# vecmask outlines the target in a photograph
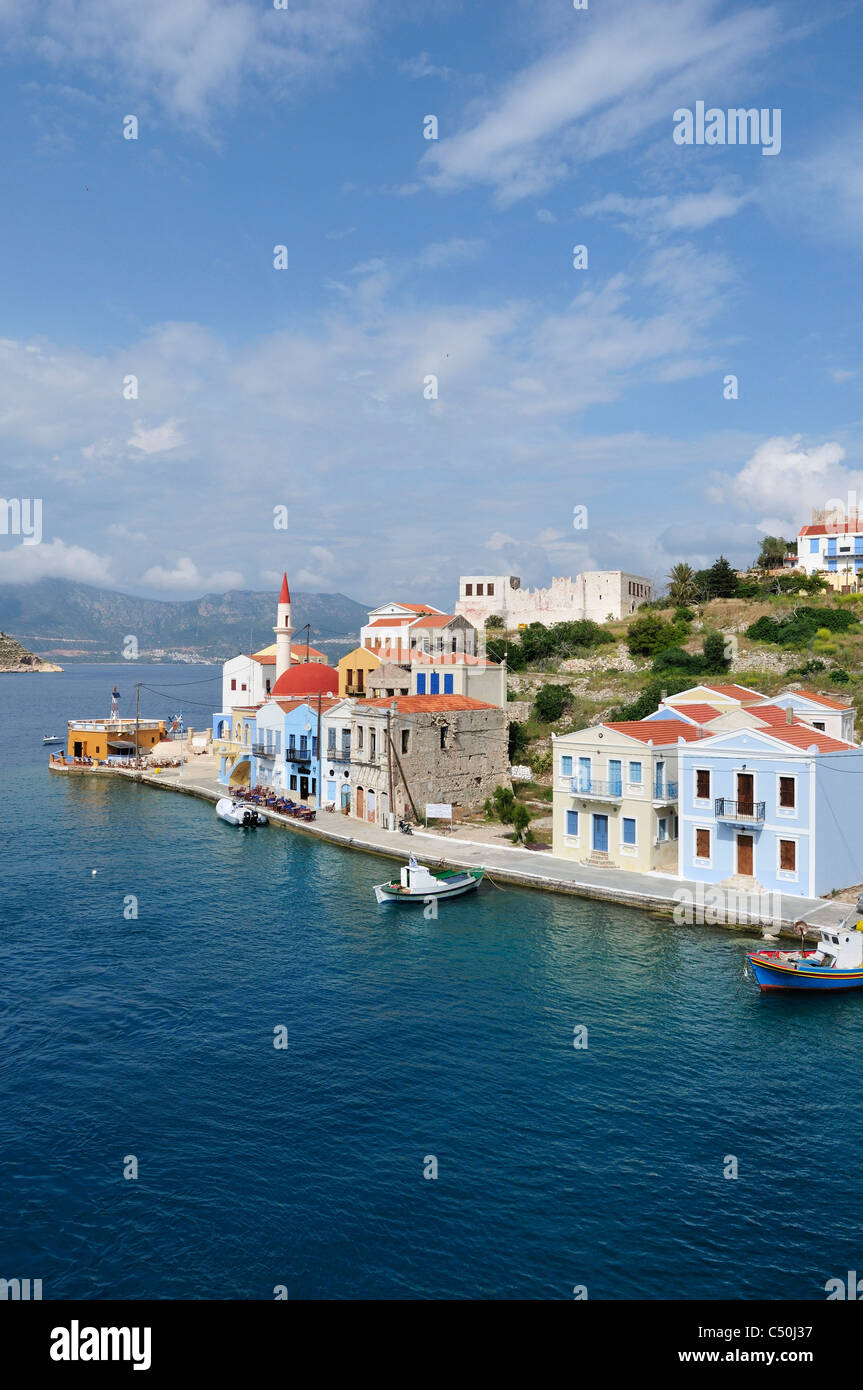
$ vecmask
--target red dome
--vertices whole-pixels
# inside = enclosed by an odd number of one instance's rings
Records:
[[[278,698],[298,698],[323,694],[338,695],[339,685],[338,672],[330,666],[314,662],[307,662],[299,664],[292,664],[276,682],[271,691],[272,696]]]

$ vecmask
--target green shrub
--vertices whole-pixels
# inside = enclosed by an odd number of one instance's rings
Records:
[[[552,723],[558,720],[571,702],[571,693],[565,686],[550,684],[542,686],[537,692],[534,701],[534,710],[538,719],[543,723]]]

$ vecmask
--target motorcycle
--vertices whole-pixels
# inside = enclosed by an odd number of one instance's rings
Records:
[[[410,835],[412,834],[412,827],[409,821],[400,818],[398,825],[398,830],[402,833]]]

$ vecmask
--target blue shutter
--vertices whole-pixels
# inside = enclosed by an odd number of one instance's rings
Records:
[[[417,693],[421,695],[426,693],[426,673],[417,673]]]
[[[572,755],[564,755],[561,760],[561,775],[564,777],[572,777]]]
[[[431,673],[430,684],[430,694],[439,694],[440,678],[438,672]]]
[[[452,674],[444,674],[444,694],[450,694],[454,693],[454,678]]]
[[[573,810],[566,811],[566,834],[569,836],[578,836],[578,812]]]

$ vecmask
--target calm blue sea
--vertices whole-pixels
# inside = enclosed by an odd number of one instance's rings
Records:
[[[375,904],[371,888],[384,862],[278,831],[239,832],[217,821],[209,804],[124,783],[49,775],[40,737],[74,717],[105,714],[115,678],[131,710],[130,667],[76,667],[56,676],[0,676],[3,836],[0,870],[0,1276],[42,1278],[44,1298],[270,1298],[281,1283],[293,1298],[568,1298],[583,1283],[592,1299],[749,1297],[823,1299],[825,1280],[863,1266],[863,1099],[854,1078],[863,1049],[863,997],[762,997],[740,979],[744,937],[709,929],[686,929],[628,910],[507,888],[442,905],[439,919]],[[178,697],[145,696],[142,712],[200,714],[192,699],[213,703],[218,685],[206,667],[135,668],[134,676]],[[138,920],[123,919],[126,895],[138,897]],[[572,1048],[576,1025],[588,1027],[588,1049]],[[737,1157],[739,1178],[723,1178],[726,1155]],[[288,1028],[288,1050],[273,1048],[276,1027]],[[427,1155],[437,1158],[437,1180],[422,1177]],[[124,1161],[135,1155],[139,1178],[124,1180]]]

